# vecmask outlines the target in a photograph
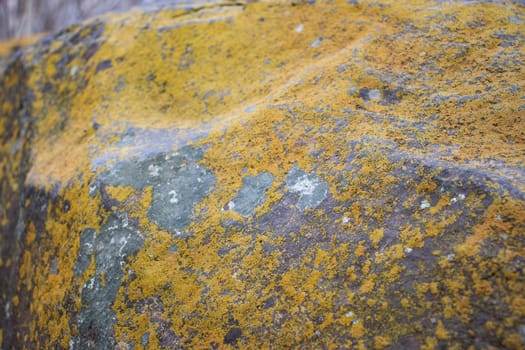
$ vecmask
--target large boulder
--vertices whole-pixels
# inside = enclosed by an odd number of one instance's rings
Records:
[[[506,1],[360,1],[230,2],[197,3],[186,9],[177,5],[98,18],[47,37],[11,55],[1,63],[0,90],[0,249],[0,339],[3,349],[69,348],[76,349],[223,349],[234,348],[517,349],[525,347],[525,8]]]

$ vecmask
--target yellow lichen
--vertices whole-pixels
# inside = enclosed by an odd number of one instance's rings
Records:
[[[450,338],[450,336],[443,324],[441,320],[438,320],[435,332],[437,338],[441,340],[446,340]]]
[[[374,230],[370,235],[370,238],[375,248],[377,248],[379,243],[383,237],[384,235],[384,230],[382,229],[376,229],[378,230]]]
[[[391,342],[389,338],[388,337],[380,336],[376,336],[374,339],[374,349],[379,350],[383,349],[390,345]]]
[[[118,346],[141,345],[141,337],[149,331],[149,348],[160,348],[169,329],[188,348],[221,347],[232,323],[243,330],[237,348],[294,347],[337,347],[337,334],[348,334],[360,342],[347,341],[346,347],[383,348],[414,331],[412,324],[432,313],[440,314],[434,333],[420,328],[414,333],[422,348],[434,349],[440,341],[450,341],[450,348],[458,347],[448,321],[457,319],[468,325],[479,309],[478,302],[505,292],[502,309],[509,320],[502,326],[487,322],[486,329],[509,348],[520,346],[514,326],[524,319],[523,284],[517,271],[500,269],[522,255],[523,201],[501,193],[503,185],[487,182],[490,194],[462,193],[439,183],[445,176],[440,167],[428,169],[433,162],[484,170],[483,161],[493,157],[510,167],[522,167],[524,146],[520,102],[507,87],[510,81],[520,86],[520,67],[509,61],[510,68],[491,73],[489,66],[500,47],[492,32],[518,33],[523,26],[509,20],[517,5],[471,4],[383,1],[384,6],[361,0],[357,6],[342,2],[289,5],[280,1],[244,4],[208,5],[194,12],[167,8],[152,15],[138,11],[105,17],[100,45],[87,60],[89,45],[69,45],[56,37],[27,50],[27,62],[34,62],[26,83],[35,95],[31,113],[35,118],[28,184],[57,194],[59,201],[49,201],[43,232],[37,232],[37,222],[27,224],[19,273],[19,289],[31,292],[29,343],[37,347],[67,347],[70,339],[78,335],[69,316],[82,307],[79,294],[85,281],[96,272],[95,257],[81,277],[73,274],[82,231],[88,227],[98,231],[111,211],[126,213],[145,239],[143,248],[127,261],[124,277],[113,307],[117,317],[115,334]],[[173,152],[189,142],[205,151],[198,164],[217,176],[212,189],[193,209],[193,222],[180,233],[168,232],[147,216],[153,201],[153,187],[104,186],[104,195],[92,189],[96,176],[122,159],[138,161],[152,148],[166,146],[158,154]],[[334,214],[323,206],[290,216],[290,233],[262,222],[283,201],[292,212],[297,209],[288,202],[287,176],[294,167],[316,175],[327,187],[327,201],[335,201]],[[269,173],[275,179],[251,217],[223,208],[243,189],[243,177]],[[497,253],[484,264],[485,245],[502,237],[512,243],[498,243]],[[17,105],[0,97],[1,113],[16,112]],[[6,87],[16,87],[20,79],[14,74],[2,78]],[[0,150],[6,156],[16,142],[12,137]],[[109,59],[112,68],[98,70],[96,65]],[[88,25],[77,32],[81,38],[90,37]],[[9,188],[18,189],[19,183],[9,174]],[[457,182],[458,190],[476,187]],[[11,219],[2,213],[2,228]],[[447,29],[447,42],[437,41]],[[170,145],[156,145],[156,137]],[[483,22],[483,29],[468,25]],[[48,52],[40,59],[39,48]],[[476,91],[490,85],[491,91]],[[384,102],[387,95],[396,102]]]

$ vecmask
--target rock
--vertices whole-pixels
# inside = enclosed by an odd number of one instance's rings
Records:
[[[525,190],[524,7],[508,2],[398,2],[387,1],[204,3],[188,8],[177,5],[106,16],[68,28],[17,51],[2,62],[0,81],[1,134],[0,265],[1,348],[141,349],[146,348],[374,348],[378,349],[491,348],[519,349],[525,347]]]

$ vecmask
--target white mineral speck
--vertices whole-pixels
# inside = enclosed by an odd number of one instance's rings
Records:
[[[377,89],[373,89],[368,92],[368,96],[370,100],[379,100],[381,97],[381,92]]]
[[[313,194],[315,189],[319,184],[317,181],[309,179],[307,176],[302,176],[294,185],[289,188],[293,192],[300,193],[304,195],[311,195]]]
[[[303,31],[304,27],[304,25],[303,24],[299,24],[295,29],[295,32],[299,33]]]
[[[447,255],[447,260],[451,261],[454,260],[455,256],[456,255],[452,253]]]
[[[349,311],[345,313],[345,317],[353,317],[354,315],[355,314],[351,311]]]
[[[170,200],[169,198],[170,203],[174,203],[174,204],[178,203],[177,192],[174,190],[173,190],[168,193],[170,198]]]
[[[405,247],[407,248],[404,248],[404,252],[408,254],[412,252],[413,250],[413,249],[409,247]]]
[[[459,194],[458,197],[459,200],[464,200],[465,199],[465,195],[463,194]]]
[[[424,201],[421,201],[420,209],[430,208],[429,207],[431,206],[429,202],[426,200],[422,200]]]
[[[320,36],[319,38],[312,42],[311,45],[312,48],[316,48],[320,46],[323,40],[322,36],[321,38]]]
[[[119,241],[120,248],[119,249],[119,256],[125,256],[122,253],[127,243],[128,242],[126,237],[121,237],[121,239]]]
[[[85,287],[87,287],[89,289],[93,289],[95,280],[94,278],[90,278],[89,282],[86,282]]]
[[[152,164],[148,166],[149,175],[152,176],[159,176],[159,173],[161,169],[160,167]]]
[[[8,320],[11,316],[11,303],[9,300],[5,305],[5,315]]]
[[[347,217],[345,215],[342,219],[342,223],[345,224],[346,224],[351,220]]]

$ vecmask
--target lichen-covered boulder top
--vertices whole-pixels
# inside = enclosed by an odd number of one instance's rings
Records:
[[[525,7],[505,1],[358,1],[196,3],[190,8],[171,6],[102,17],[67,29],[19,50],[0,63],[0,197],[0,341],[3,349],[231,349],[496,349],[524,349],[525,337]]]

